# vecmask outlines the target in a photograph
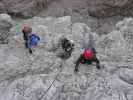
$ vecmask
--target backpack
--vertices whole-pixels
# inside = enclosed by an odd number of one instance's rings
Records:
[[[93,58],[94,54],[92,50],[90,49],[85,49],[82,54],[82,55],[86,60],[91,59]]]
[[[98,53],[97,52],[95,48],[93,46],[91,49],[94,54]]]
[[[37,45],[40,40],[39,36],[38,36],[34,34],[33,33],[30,37],[30,43],[33,47],[33,45]]]

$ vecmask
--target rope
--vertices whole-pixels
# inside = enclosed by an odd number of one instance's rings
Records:
[[[40,97],[41,98],[37,100],[41,100],[44,96],[45,97],[48,92],[56,80],[57,78],[60,74],[62,70],[62,66],[63,64],[62,65],[61,63],[60,68],[59,72],[58,72],[50,86],[49,86],[45,92],[45,94]]]

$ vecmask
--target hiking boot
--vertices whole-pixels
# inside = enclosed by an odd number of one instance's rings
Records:
[[[33,54],[32,50],[30,49],[29,48],[29,53],[32,54]]]
[[[77,69],[73,70],[76,72],[79,72],[79,70]]]

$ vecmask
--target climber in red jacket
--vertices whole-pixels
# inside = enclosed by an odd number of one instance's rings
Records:
[[[96,56],[96,52],[95,48],[87,48],[86,50],[85,48],[76,62],[75,68],[75,72],[76,72],[80,71],[78,69],[80,63],[85,64],[92,64],[92,62],[95,62],[96,64],[97,69],[100,69],[100,63],[97,57]]]

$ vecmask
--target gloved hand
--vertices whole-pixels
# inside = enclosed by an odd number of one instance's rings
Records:
[[[98,69],[102,68],[100,66],[100,64],[96,64],[96,68]]]

